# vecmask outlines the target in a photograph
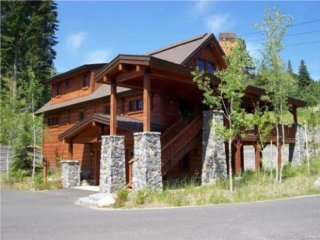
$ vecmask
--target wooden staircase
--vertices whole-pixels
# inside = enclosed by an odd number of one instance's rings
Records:
[[[188,120],[181,119],[169,128],[161,137],[161,141],[162,147],[161,151],[162,165],[162,170],[163,176],[178,163],[184,155],[188,153],[195,145],[197,141],[196,137],[202,129],[202,120],[201,116],[197,116],[190,122],[186,121]]]

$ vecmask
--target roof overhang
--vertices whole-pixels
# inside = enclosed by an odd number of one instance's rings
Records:
[[[97,82],[105,83],[109,83],[118,74],[122,71],[122,65],[131,65],[136,67],[136,71],[142,73],[147,70],[153,69],[164,70],[169,72],[178,74],[190,77],[190,72],[191,74],[192,69],[188,67],[150,56],[144,55],[119,55],[111,61],[108,65],[106,65],[96,72],[95,77]]]
[[[76,124],[72,127],[68,129],[64,132],[59,135],[58,138],[59,140],[63,140],[67,142],[69,141],[76,136],[81,133],[86,129],[91,126],[97,126],[110,125],[110,115],[104,114],[99,114],[95,113],[87,117],[80,122]],[[143,130],[143,125],[142,121],[122,116],[117,116],[117,128],[125,130],[131,132],[139,132]],[[165,128],[166,127],[158,124],[152,124],[152,126],[151,126],[154,131],[158,131],[162,132]]]
[[[53,84],[60,81],[66,79],[64,78],[69,78],[80,73],[83,73],[88,71],[95,70],[99,69],[104,66],[108,64],[106,63],[100,63],[96,64],[86,64],[70,70],[66,72],[59,74],[56,75],[46,80],[46,83],[51,84]]]

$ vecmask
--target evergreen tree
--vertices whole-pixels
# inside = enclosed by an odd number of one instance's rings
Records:
[[[25,169],[31,173],[32,162],[29,155],[33,148],[41,146],[41,135],[42,117],[33,117],[33,111],[45,103],[49,98],[49,90],[44,81],[49,78],[54,67],[53,63],[56,53],[53,48],[57,42],[55,36],[55,32],[57,29],[57,12],[56,5],[52,0],[48,1],[13,1],[1,1],[1,48],[0,107],[0,126],[2,130],[0,133],[0,145],[12,146],[14,151],[13,162],[12,166],[14,170]]]
[[[312,80],[306,66],[304,62],[304,60],[301,60],[299,69],[298,80],[299,87],[302,89],[308,86],[312,83]]]
[[[57,15],[56,4],[52,1],[3,1],[1,8],[1,54],[2,58],[1,65],[1,70],[4,84],[9,85],[8,89],[12,89],[14,95],[24,104],[30,101],[29,96],[24,93],[31,80],[28,77],[28,68],[33,70],[37,83],[34,95],[38,97],[35,100],[35,107],[38,108],[49,99],[49,87],[45,84],[45,80],[51,76],[51,72],[53,68],[53,63],[56,53],[53,48],[57,42],[55,36],[55,32],[57,28]]]

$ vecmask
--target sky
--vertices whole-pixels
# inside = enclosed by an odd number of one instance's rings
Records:
[[[142,54],[165,46],[206,32],[213,33],[218,38],[220,32],[233,32],[246,40],[248,50],[253,57],[261,61],[260,49],[262,48],[263,36],[252,27],[256,23],[262,23],[265,9],[277,7],[281,13],[292,16],[292,26],[288,30],[283,42],[286,48],[280,53],[286,62],[290,59],[294,71],[297,72],[302,58],[304,60],[313,79],[320,80],[320,1],[199,1],[57,1],[59,26],[57,33],[58,44],[56,46],[57,55],[55,65],[59,73],[67,71],[82,64],[108,62],[119,54]]]

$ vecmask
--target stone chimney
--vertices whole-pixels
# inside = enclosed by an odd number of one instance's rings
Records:
[[[235,33],[230,32],[228,33],[220,33],[219,36],[219,43],[222,48],[224,51],[226,55],[230,55],[233,47],[235,46],[237,37]]]

